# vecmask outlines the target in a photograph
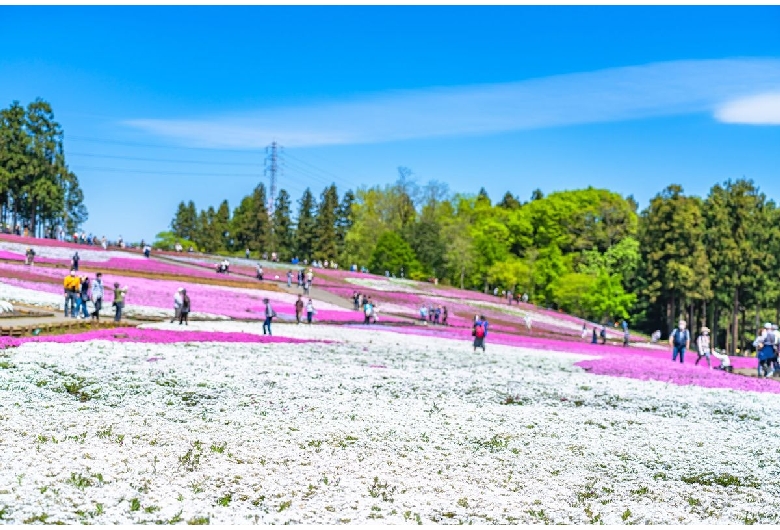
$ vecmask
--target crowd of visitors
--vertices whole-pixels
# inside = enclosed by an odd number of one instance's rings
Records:
[[[102,273],[97,273],[93,281],[86,274],[79,276],[76,269],[71,269],[69,274],[63,279],[64,293],[64,316],[74,318],[79,319],[91,317],[99,323],[105,292],[102,280]],[[128,289],[115,282],[113,288],[113,300],[112,305],[115,311],[114,321],[120,322]],[[88,311],[88,305],[91,301],[94,310]]]

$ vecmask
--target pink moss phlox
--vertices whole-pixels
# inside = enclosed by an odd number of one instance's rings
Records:
[[[247,343],[299,343],[324,342],[319,341],[276,336],[268,336],[237,332],[187,331],[175,331],[152,329],[128,328],[114,328],[112,329],[99,329],[83,333],[51,336],[14,338],[8,337],[0,337],[0,349],[10,347],[16,347],[26,343],[58,343],[63,344],[96,340],[104,340],[114,342],[127,342],[165,344],[190,342]]]

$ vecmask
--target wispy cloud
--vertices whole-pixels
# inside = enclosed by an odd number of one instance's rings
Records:
[[[373,143],[445,136],[481,135],[528,129],[698,113],[711,113],[723,123],[778,123],[778,95],[780,91],[780,59],[734,59],[702,61],[678,61],[555,76],[510,83],[432,88],[371,94],[344,101],[335,101],[292,107],[261,109],[246,114],[186,119],[138,119],[127,121],[127,125],[192,146],[222,148],[260,148],[275,138],[289,147],[337,144]]]
[[[780,125],[780,91],[776,92],[760,94],[738,99],[727,103],[721,106],[716,112],[716,117],[721,121],[727,123],[731,123],[757,125]]]

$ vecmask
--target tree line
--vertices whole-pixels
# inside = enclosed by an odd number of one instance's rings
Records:
[[[420,186],[409,169],[399,167],[399,178],[394,184],[360,188],[339,198],[335,184],[325,188],[317,202],[308,188],[298,202],[297,216],[291,217],[290,196],[282,190],[269,216],[262,183],[230,214],[227,202],[197,213],[193,203],[181,203],[172,224],[173,233],[208,251],[244,249],[279,253],[281,259],[336,260],[344,268],[354,264],[376,273],[422,279],[438,278],[442,283],[488,292],[494,289],[528,294],[532,302],[604,323],[626,318],[634,329],[667,333],[684,317],[695,330],[706,323],[718,345],[734,350],[752,341],[752,329],[765,321],[780,321],[780,283],[773,274],[780,251],[780,209],[749,180],[742,179],[713,186],[706,198],[687,195],[679,185],[670,185],[654,197],[642,212],[633,198],[597,188],[557,192],[545,196],[538,190],[525,202],[508,192],[495,204],[483,189],[476,194],[451,194],[445,184],[433,181]]]
[[[6,226],[26,228],[29,234],[41,237],[52,235],[58,225],[73,233],[87,220],[88,214],[77,176],[67,166],[63,149],[63,131],[61,125],[55,121],[51,105],[42,99],[37,99],[24,107],[16,100],[7,108],[0,110],[0,221]]]
[[[281,189],[274,201],[273,208],[269,208],[268,196],[264,184],[260,182],[249,195],[245,196],[231,213],[228,201],[224,200],[215,210],[213,206],[198,211],[193,201],[180,203],[171,224],[171,231],[157,234],[157,246],[172,248],[177,241],[185,247],[191,246],[206,252],[236,252],[248,249],[255,254],[276,252],[280,260],[289,261],[295,256],[302,260],[336,260],[344,254],[344,239],[351,226],[351,211],[355,196],[348,190],[340,199],[336,184],[327,187],[323,190],[318,201],[309,188],[305,190],[297,204],[294,223],[292,198],[285,189]]]

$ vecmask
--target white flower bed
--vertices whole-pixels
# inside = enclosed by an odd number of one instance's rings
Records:
[[[487,354],[473,354],[468,343],[340,327],[275,325],[276,334],[346,341],[340,344],[205,344],[163,345],[107,343],[29,344],[9,352],[0,369],[0,451],[0,509],[4,522],[87,522],[95,524],[183,521],[221,523],[261,522],[326,523],[414,522],[535,523],[718,523],[755,521],[776,523],[777,469],[775,447],[778,433],[776,396],[679,387],[659,383],[591,376],[571,365],[575,356],[489,345]],[[260,324],[198,323],[189,328],[259,332]],[[509,380],[520,404],[503,405]]]
[[[4,301],[55,310],[64,311],[64,294],[60,295],[33,290],[0,282],[0,301]],[[169,310],[131,304],[127,304],[123,310],[123,316],[129,318],[173,318],[173,307]],[[229,317],[207,313],[191,312],[190,318],[207,318],[213,320],[229,320]],[[104,318],[113,318],[114,312],[110,301],[105,303],[100,315]],[[93,304],[88,301],[88,311],[94,310]]]
[[[418,283],[410,280],[397,279],[363,278],[346,277],[345,280],[349,283],[379,291],[390,292],[402,292],[414,294],[430,294],[414,287]]]
[[[4,250],[18,254],[25,255],[27,249],[32,248],[36,254],[36,258],[46,258],[70,261],[77,250],[81,260],[87,262],[105,262],[112,258],[135,259],[145,259],[142,255],[135,253],[107,250],[105,251],[97,245],[95,250],[85,249],[79,249],[41,245],[37,245],[32,241],[28,244],[23,244],[4,241],[0,241],[0,250]]]

